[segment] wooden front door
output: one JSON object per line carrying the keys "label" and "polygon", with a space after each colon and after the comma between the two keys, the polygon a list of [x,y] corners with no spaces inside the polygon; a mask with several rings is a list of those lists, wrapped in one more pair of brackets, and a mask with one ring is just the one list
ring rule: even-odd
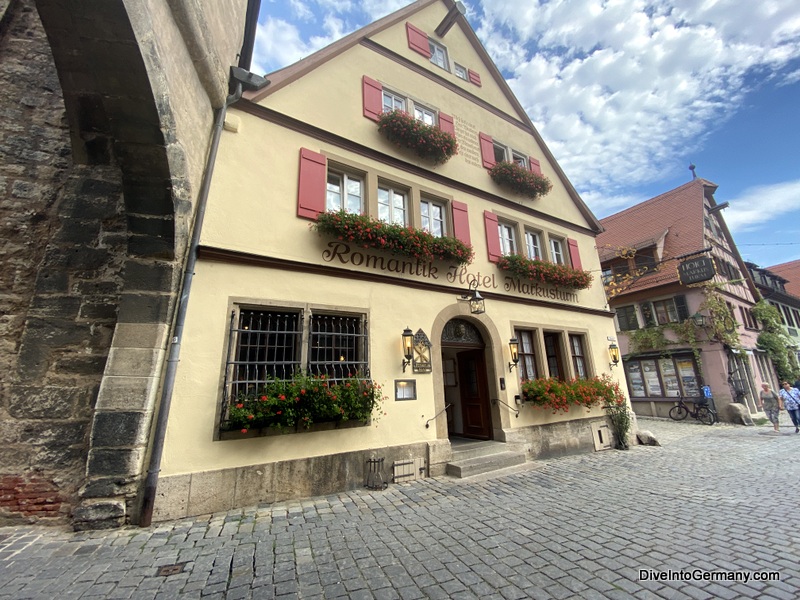
{"label": "wooden front door", "polygon": [[491,423],[484,349],[459,352],[457,356],[460,381],[460,398],[462,410],[464,436],[482,439],[490,439],[492,430]]}

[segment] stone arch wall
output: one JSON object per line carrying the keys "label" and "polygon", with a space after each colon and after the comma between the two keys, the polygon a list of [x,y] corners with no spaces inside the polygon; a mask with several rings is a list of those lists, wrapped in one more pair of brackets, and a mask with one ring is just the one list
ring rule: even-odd
{"label": "stone arch wall", "polygon": [[98,4],[74,0],[12,0],[0,6],[0,76],[18,83],[6,90],[3,106],[25,106],[0,133],[0,150],[25,156],[34,165],[0,170],[0,185],[15,176],[0,199],[0,216],[11,215],[5,238],[13,241],[2,256],[2,275],[17,283],[7,311],[7,326],[0,331],[7,377],[0,390],[0,429],[6,442],[0,450],[0,492],[11,502],[0,506],[0,517],[72,516],[76,528],[115,526],[135,519],[137,497],[195,202],[203,172],[214,113],[227,95],[227,65],[234,64],[242,41],[247,0],[204,6],[192,0],[107,0]]}

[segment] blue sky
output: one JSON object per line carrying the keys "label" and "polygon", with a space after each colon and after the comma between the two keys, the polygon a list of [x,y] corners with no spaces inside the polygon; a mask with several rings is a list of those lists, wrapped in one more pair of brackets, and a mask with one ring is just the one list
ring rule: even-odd
{"label": "blue sky", "polygon": [[[690,179],[689,163],[695,164],[697,175],[720,185],[714,198],[731,204],[723,213],[744,259],[766,267],[800,258],[800,3],[795,0],[525,0],[466,0],[467,18],[576,189],[599,219],[681,185]],[[292,63],[380,17],[409,4],[406,0],[262,0],[252,71],[265,74]]]}

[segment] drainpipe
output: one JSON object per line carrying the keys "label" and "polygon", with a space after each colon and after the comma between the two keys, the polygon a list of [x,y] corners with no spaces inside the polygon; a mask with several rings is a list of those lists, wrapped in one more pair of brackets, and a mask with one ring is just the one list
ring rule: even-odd
{"label": "drainpipe", "polygon": [[197,202],[197,207],[185,267],[179,302],[162,386],[162,391],[158,414],[154,431],[148,471],[146,476],[139,525],[145,528],[151,524],[159,471],[163,452],[165,436],[177,368],[179,361],[182,336],[197,257],[197,253],[213,172],[227,108],[236,102],[241,98],[243,90],[259,90],[270,84],[268,80],[239,67],[231,67],[231,85],[235,86],[234,92],[227,97],[224,104],[217,113],[204,175]]}

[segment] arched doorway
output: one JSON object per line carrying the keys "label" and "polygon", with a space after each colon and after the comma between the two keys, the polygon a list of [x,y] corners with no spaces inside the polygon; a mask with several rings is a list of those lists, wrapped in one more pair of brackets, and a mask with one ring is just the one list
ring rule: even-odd
{"label": "arched doorway", "polygon": [[485,351],[486,345],[478,328],[470,322],[464,319],[454,318],[447,322],[441,335],[441,347],[445,403],[451,405],[447,412],[448,435],[487,440],[492,438],[492,427]]}

